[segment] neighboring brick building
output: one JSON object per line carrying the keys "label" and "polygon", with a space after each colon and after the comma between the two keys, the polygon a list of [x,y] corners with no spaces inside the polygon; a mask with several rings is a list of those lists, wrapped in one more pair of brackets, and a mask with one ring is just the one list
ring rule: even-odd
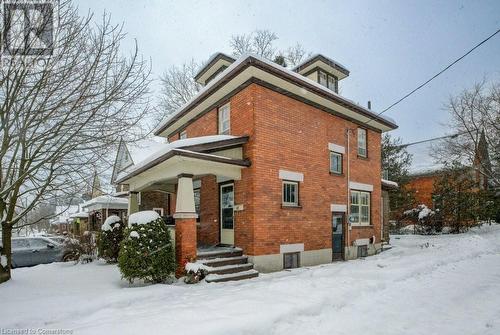
{"label": "neighboring brick building", "polygon": [[231,245],[241,248],[258,271],[273,271],[291,267],[314,265],[373,254],[380,250],[382,237],[381,168],[381,133],[397,128],[394,122],[348,100],[338,94],[338,82],[350,74],[345,67],[321,55],[312,57],[292,71],[256,56],[245,56],[237,60],[220,53],[211,58],[194,79],[206,87],[187,104],[157,127],[155,135],[167,138],[170,143],[163,143],[154,154],[116,174],[115,182],[129,189],[129,213],[139,210],[138,194],[144,203],[144,192],[166,192],[171,195],[168,213],[173,213],[176,221],[176,250],[178,263],[196,256],[196,247],[210,245]]}

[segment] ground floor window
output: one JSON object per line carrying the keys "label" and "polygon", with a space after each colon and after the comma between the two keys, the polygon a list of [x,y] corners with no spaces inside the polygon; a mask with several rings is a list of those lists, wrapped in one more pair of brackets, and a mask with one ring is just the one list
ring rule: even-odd
{"label": "ground floor window", "polygon": [[283,254],[283,265],[284,269],[288,269],[301,267],[300,266],[300,253],[298,252],[294,252],[296,253],[287,253]]}
{"label": "ground floor window", "polygon": [[370,225],[370,192],[357,191],[351,190],[351,203],[350,207],[351,211],[350,211],[353,224],[358,225]]}
{"label": "ground floor window", "polygon": [[153,210],[159,214],[161,216],[165,215],[164,214],[164,209],[162,208],[153,208]]}

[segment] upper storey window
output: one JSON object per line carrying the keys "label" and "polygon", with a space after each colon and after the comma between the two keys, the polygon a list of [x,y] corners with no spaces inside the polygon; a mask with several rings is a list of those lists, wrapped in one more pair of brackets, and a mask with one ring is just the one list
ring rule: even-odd
{"label": "upper storey window", "polygon": [[319,70],[318,73],[318,81],[321,85],[326,87],[335,92],[339,91],[338,90],[338,79],[333,75],[329,74],[325,71]]}
{"label": "upper storey window", "polygon": [[231,105],[227,104],[219,108],[218,113],[218,120],[219,134],[225,135],[229,135],[230,133],[230,106]]}
{"label": "upper storey window", "polygon": [[179,138],[180,139],[186,139],[187,137],[187,132],[188,131],[184,130],[180,133]]}

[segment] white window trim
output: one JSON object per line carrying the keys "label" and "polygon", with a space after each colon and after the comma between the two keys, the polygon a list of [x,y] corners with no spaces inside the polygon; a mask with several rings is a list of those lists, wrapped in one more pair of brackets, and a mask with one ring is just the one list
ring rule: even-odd
{"label": "white window trim", "polygon": [[[343,172],[343,154],[334,151],[330,151],[330,172],[336,174],[342,174]],[[340,156],[340,171],[336,171],[332,170],[332,155],[336,155]]]}
{"label": "white window trim", "polygon": [[350,189],[361,191],[373,192],[374,187],[370,184],[366,184],[357,182],[352,182],[352,180],[349,184]]}
{"label": "white window trim", "polygon": [[[228,135],[230,134],[231,125],[230,118],[231,113],[230,104],[228,103],[218,108],[218,128],[219,134],[223,134]],[[223,119],[222,120],[222,115],[221,110],[225,108],[227,108],[228,111],[227,116],[227,120]],[[227,121],[228,123],[228,127],[225,131],[223,128],[224,121]]]}
{"label": "white window trim", "polygon": [[[283,207],[298,207],[299,205],[299,182],[295,181],[287,180],[283,180],[282,183],[282,191],[281,189],[282,195],[282,203]],[[293,202],[285,202],[285,197],[284,188],[285,184],[295,185],[296,189],[296,201],[292,203]]]}
{"label": "white window trim", "polygon": [[[358,156],[366,158],[367,156],[368,158],[368,152],[367,135],[368,137],[367,130],[364,128],[358,128],[357,133],[357,150]],[[360,146],[360,131],[363,131],[364,133],[364,146]],[[365,153],[364,154],[360,154],[360,149],[364,149]]]}
{"label": "white window trim", "polygon": [[162,208],[153,208],[153,211],[160,211],[160,216],[163,216],[164,214],[164,209]]}
{"label": "white window trim", "polygon": [[179,135],[179,139],[187,139],[187,132],[188,131],[184,130],[182,131],[181,131]]}
{"label": "white window trim", "polygon": [[298,182],[303,182],[304,178],[304,177],[303,173],[289,171],[280,169],[279,172],[279,178],[283,180],[293,181]]}
{"label": "white window trim", "polygon": [[341,204],[331,204],[330,208],[331,210],[331,212],[347,212],[347,205]]}
{"label": "white window trim", "polygon": [[[371,224],[371,199],[372,193],[368,191],[361,190],[351,189],[351,195],[352,195],[353,192],[359,193],[358,198],[359,196],[359,201],[361,201],[361,193],[368,193],[369,196],[368,201],[368,221],[366,222],[361,222],[361,207],[362,207],[361,203],[355,205],[359,208],[358,214],[359,218],[359,222],[355,223],[352,223],[352,225],[357,226],[370,226]],[[348,205],[352,206],[353,204],[352,203],[351,196],[348,198],[350,199],[350,204]],[[352,210],[349,211],[352,213]]]}

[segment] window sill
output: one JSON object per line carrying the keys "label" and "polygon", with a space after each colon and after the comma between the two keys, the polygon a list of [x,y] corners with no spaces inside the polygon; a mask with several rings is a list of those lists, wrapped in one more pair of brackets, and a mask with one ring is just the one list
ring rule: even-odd
{"label": "window sill", "polygon": [[375,226],[371,225],[357,225],[351,224],[351,226],[353,229],[356,228],[362,229],[363,228],[372,228]]}
{"label": "window sill", "polygon": [[329,171],[330,175],[334,176],[343,177],[344,175],[344,173],[339,173],[330,171],[330,173]]}
{"label": "window sill", "polygon": [[368,156],[363,156],[357,155],[357,158],[363,160],[369,160]]}
{"label": "window sill", "polygon": [[302,209],[302,206],[298,205],[283,205],[282,203],[281,208],[284,209]]}

